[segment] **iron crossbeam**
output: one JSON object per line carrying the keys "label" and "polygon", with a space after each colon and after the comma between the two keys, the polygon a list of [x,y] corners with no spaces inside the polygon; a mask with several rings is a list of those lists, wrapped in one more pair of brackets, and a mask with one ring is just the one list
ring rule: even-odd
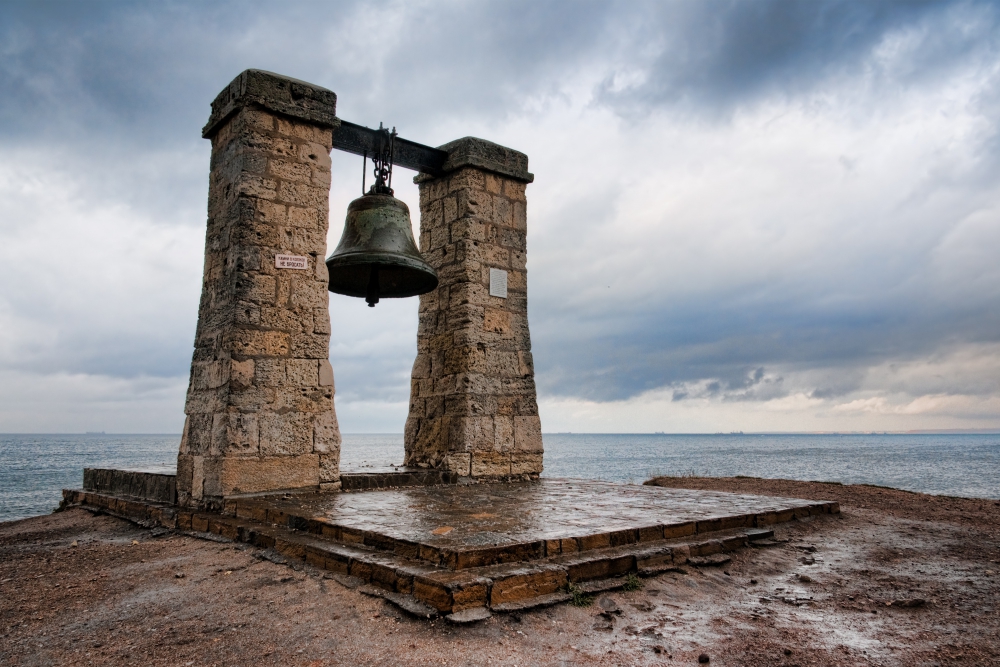
{"label": "iron crossbeam", "polygon": [[[448,152],[403,139],[397,136],[394,141],[392,164],[435,176],[444,175],[443,166],[448,156]],[[372,157],[376,151],[376,137],[379,131],[341,120],[340,126],[333,131],[333,148],[357,155],[365,155]]]}

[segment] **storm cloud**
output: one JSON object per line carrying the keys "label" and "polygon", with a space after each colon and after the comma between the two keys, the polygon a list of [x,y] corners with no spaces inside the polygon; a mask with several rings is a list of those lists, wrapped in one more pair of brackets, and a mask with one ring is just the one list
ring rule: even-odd
{"label": "storm cloud", "polygon": [[[178,431],[200,290],[209,146],[199,137],[212,98],[240,71],[253,66],[305,79],[338,92],[338,116],[363,124],[390,123],[406,138],[434,145],[472,134],[528,152],[536,179],[529,193],[529,309],[543,423],[546,431],[826,430],[1000,427],[1000,13],[991,2],[702,2],[292,3],[9,3],[0,8],[0,345],[0,431]],[[405,416],[416,329],[416,300],[388,302],[371,311],[357,300],[331,296],[331,358],[337,378],[337,408],[345,431],[400,431]],[[346,205],[360,190],[358,160],[335,151],[329,246],[337,242]],[[416,189],[404,176],[396,193],[416,211]]]}

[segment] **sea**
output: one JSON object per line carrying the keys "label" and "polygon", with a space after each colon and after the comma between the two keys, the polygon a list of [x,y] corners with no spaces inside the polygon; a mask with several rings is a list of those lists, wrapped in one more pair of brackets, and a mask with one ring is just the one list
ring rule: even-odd
{"label": "sea", "polygon": [[[708,435],[642,434],[544,434],[545,476],[594,479],[637,484],[657,475],[738,476],[872,484],[932,494],[1000,499],[1000,434],[872,434],[739,434]],[[174,465],[180,435],[42,434],[0,434],[0,522],[49,513],[59,504],[62,488],[80,488],[83,467],[136,467]],[[356,470],[403,462],[403,434],[344,434],[341,469]]]}

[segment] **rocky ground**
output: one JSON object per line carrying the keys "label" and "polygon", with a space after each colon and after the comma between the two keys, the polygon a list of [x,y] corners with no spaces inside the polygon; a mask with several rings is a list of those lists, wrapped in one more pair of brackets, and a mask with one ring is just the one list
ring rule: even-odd
{"label": "rocky ground", "polygon": [[307,567],[271,562],[261,550],[143,528],[78,509],[0,525],[0,664],[11,665],[404,665],[696,665],[707,657],[712,665],[1000,665],[1000,584],[1000,502],[928,496],[875,487],[751,479],[660,478],[654,482],[666,486],[839,500],[843,514],[780,527],[774,544],[733,554],[731,561],[717,566],[693,567],[644,580],[642,590],[599,595],[589,607],[558,606],[462,626],[412,619],[379,598],[368,597]]}

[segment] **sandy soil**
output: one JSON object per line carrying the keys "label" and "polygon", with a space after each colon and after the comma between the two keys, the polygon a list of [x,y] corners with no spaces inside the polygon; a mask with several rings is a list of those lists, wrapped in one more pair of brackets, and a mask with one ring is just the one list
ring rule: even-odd
{"label": "sandy soil", "polygon": [[696,665],[703,653],[716,665],[1000,665],[1000,619],[997,614],[1000,549],[1000,502],[935,497],[872,487],[749,479],[660,478],[660,485],[840,500],[842,516],[790,524],[777,531],[778,544],[745,550],[720,567],[693,568],[645,580],[642,591],[601,595],[586,609],[563,605],[463,626],[412,619],[380,599],[368,597],[307,567],[276,564],[253,548],[138,528],[126,522],[77,510],[0,525],[0,665],[400,665]]}

